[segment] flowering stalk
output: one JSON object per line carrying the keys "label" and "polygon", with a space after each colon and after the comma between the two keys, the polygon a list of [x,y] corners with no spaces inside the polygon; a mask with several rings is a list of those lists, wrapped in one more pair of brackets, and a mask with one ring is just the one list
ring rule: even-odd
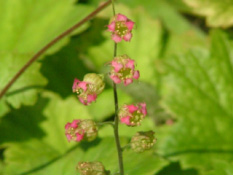
{"label": "flowering stalk", "polygon": [[[117,88],[115,82],[113,81],[114,100],[115,107],[115,111],[114,128],[114,133],[115,139],[118,155],[118,161],[120,173],[120,175],[124,175],[124,169],[123,160],[122,149],[120,143],[119,135],[118,130],[118,125],[119,121],[118,114],[118,103]],[[114,42],[114,52],[113,57],[114,59],[117,55],[117,44],[118,43]],[[116,15],[114,3],[114,0],[112,0],[113,15],[115,16]]]}

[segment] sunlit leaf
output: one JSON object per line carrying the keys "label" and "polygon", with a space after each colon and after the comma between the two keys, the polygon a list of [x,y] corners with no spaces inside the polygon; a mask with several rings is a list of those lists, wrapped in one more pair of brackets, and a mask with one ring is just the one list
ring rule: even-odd
{"label": "sunlit leaf", "polygon": [[[87,108],[72,97],[65,100],[63,100],[56,95],[46,92],[35,107],[42,108],[42,111],[37,113],[37,117],[33,120],[26,122],[25,118],[32,117],[33,113],[29,106],[26,113],[18,118],[20,125],[14,125],[9,117],[5,117],[6,122],[2,123],[0,126],[1,129],[7,125],[6,132],[7,128],[13,130],[12,135],[5,134],[5,137],[1,136],[5,141],[6,150],[4,153],[6,165],[4,169],[4,173],[9,175],[22,174],[44,174],[44,173],[61,175],[68,174],[75,174],[75,167],[78,161],[101,161],[106,167],[114,172],[118,172],[118,161],[114,138],[102,136],[93,142],[89,143],[79,143],[81,144],[68,143],[64,133],[64,125],[68,122],[78,118],[83,119],[90,118]],[[140,172],[140,174],[150,175],[156,172],[166,165],[166,161],[153,154],[152,150],[142,154],[137,154],[127,149],[124,154],[125,170],[127,174],[132,175]],[[13,139],[18,136],[13,132],[17,131],[26,136],[19,138],[22,141],[15,144]],[[129,138],[122,137],[122,147],[128,143]],[[42,106],[47,98],[52,100],[47,101],[45,106]],[[15,109],[15,112],[11,114],[13,118],[17,114]],[[111,132],[113,136],[113,129],[111,128]],[[39,122],[39,127],[35,125]],[[34,127],[34,130],[30,130]]]}
{"label": "sunlit leaf", "polygon": [[[92,7],[81,5],[75,6],[73,0],[69,1],[62,0],[58,1],[52,0],[43,0],[39,1],[27,0],[18,1],[12,0],[5,1],[1,0],[0,12],[0,62],[1,60],[0,69],[0,91],[29,59],[41,48],[54,38],[86,16],[92,9]],[[33,105],[36,101],[37,97],[37,93],[47,82],[45,78],[40,73],[40,63],[36,62],[19,78],[9,90],[7,95],[5,96],[5,100],[15,108],[19,108],[21,104],[28,105]],[[58,49],[68,41],[68,37],[66,37],[46,53],[52,53]],[[78,30],[79,31],[83,30],[85,26]]]}
{"label": "sunlit leaf", "polygon": [[167,126],[163,131],[166,133],[164,136],[160,135],[162,141],[159,144],[159,151],[169,158],[181,161],[183,167],[188,168],[199,168],[202,172],[206,172],[212,170],[214,171],[218,160],[225,162],[231,162],[233,149],[232,134],[231,130],[233,121],[233,106],[232,102],[233,96],[233,64],[232,49],[230,44],[225,35],[219,31],[212,32],[212,42],[210,52],[202,49],[190,51],[185,55],[170,57],[164,60],[166,72],[162,77],[163,85],[163,97],[162,101],[164,105],[178,120],[172,127]]}

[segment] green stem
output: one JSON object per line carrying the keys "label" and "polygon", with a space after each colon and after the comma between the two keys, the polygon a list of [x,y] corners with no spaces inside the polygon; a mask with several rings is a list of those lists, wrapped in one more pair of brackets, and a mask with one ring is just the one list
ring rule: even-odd
{"label": "green stem", "polygon": [[[118,103],[117,88],[115,83],[113,82],[114,99],[115,109],[114,129],[114,133],[115,139],[118,155],[118,162],[120,171],[120,175],[124,175],[124,171],[123,158],[122,152],[123,152],[122,148],[121,148],[119,136],[118,127],[119,120],[118,115]],[[118,56],[117,55],[117,43],[114,43],[114,57]],[[116,15],[114,3],[114,0],[112,0],[112,5],[113,13],[114,17]]]}
{"label": "green stem", "polygon": [[114,2],[114,0],[111,0],[112,2],[113,15],[115,16],[116,14]]}
{"label": "green stem", "polygon": [[97,14],[105,8],[110,4],[111,4],[112,0],[108,0],[108,1],[104,3],[101,5],[91,13],[83,19],[73,26],[65,31],[61,34],[59,35],[51,41],[40,50],[24,65],[15,75],[8,83],[3,89],[0,93],[0,100],[3,96],[8,90],[16,81],[25,71],[33,63],[46,51],[52,46],[76,29],[80,27],[83,24],[91,19]]}
{"label": "green stem", "polygon": [[115,122],[114,127],[114,133],[115,139],[118,155],[118,162],[120,171],[120,175],[124,175],[123,157],[122,153],[122,149],[120,143],[119,135],[118,130],[118,125],[119,121],[118,116],[118,103],[117,90],[116,85],[113,81],[114,98],[115,108],[115,117],[114,124]]}

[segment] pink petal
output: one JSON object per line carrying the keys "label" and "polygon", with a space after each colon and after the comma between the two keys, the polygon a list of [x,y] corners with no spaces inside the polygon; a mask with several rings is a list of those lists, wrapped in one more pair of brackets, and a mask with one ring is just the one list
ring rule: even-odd
{"label": "pink petal", "polygon": [[71,123],[67,123],[65,126],[65,128],[66,130],[70,128],[71,127]]}
{"label": "pink petal", "polygon": [[73,84],[72,88],[73,92],[75,92],[77,85],[80,81],[79,80],[75,78]]}
{"label": "pink petal", "polygon": [[112,23],[108,25],[108,31],[114,32],[115,30],[115,22],[112,22]]}
{"label": "pink petal", "polygon": [[146,103],[140,103],[141,109],[142,114],[147,115]]}
{"label": "pink petal", "polygon": [[85,105],[87,105],[87,103],[82,97],[78,96],[80,102],[84,104]]}
{"label": "pink petal", "polygon": [[85,134],[82,134],[76,133],[77,139],[76,137],[76,141],[78,141],[78,142],[82,140],[84,135]]}
{"label": "pink petal", "polygon": [[90,103],[96,100],[97,96],[96,94],[91,94],[87,96],[87,103]]}
{"label": "pink petal", "polygon": [[132,21],[127,21],[125,24],[127,27],[130,32],[133,28],[135,23]]}
{"label": "pink petal", "polygon": [[114,82],[114,83],[118,84],[122,81],[121,80],[118,76],[114,75],[111,75],[110,77]]}
{"label": "pink petal", "polygon": [[117,43],[119,43],[122,39],[119,35],[115,34],[112,35],[112,40],[113,40]]}
{"label": "pink petal", "polygon": [[126,16],[119,13],[118,15],[117,13],[117,19],[115,20],[120,21],[127,21],[128,18]]}
{"label": "pink petal", "polygon": [[79,83],[78,86],[79,87],[83,89],[85,92],[87,89],[87,85],[88,83],[83,81]]}
{"label": "pink petal", "polygon": [[140,76],[140,72],[138,71],[134,71],[133,79],[134,77],[134,79],[138,79]]}
{"label": "pink petal", "polygon": [[73,137],[69,134],[66,134],[66,137],[68,141],[69,143],[70,141],[72,138]]}
{"label": "pink petal", "polygon": [[111,64],[114,68],[115,71],[117,72],[124,67],[123,66],[123,65],[115,61],[112,61]]}
{"label": "pink petal", "polygon": [[127,117],[124,117],[120,119],[121,123],[125,123],[127,125],[131,125],[130,120],[130,116],[125,116]]}
{"label": "pink petal", "polygon": [[73,120],[73,121],[70,126],[73,128],[77,128],[78,126],[78,122],[79,124],[80,120]]}
{"label": "pink petal", "polygon": [[132,37],[132,33],[130,32],[126,34],[125,35],[123,38],[125,41],[130,41]]}
{"label": "pink petal", "polygon": [[126,86],[132,83],[134,81],[132,79],[128,78],[125,80],[124,81],[124,85]]}
{"label": "pink petal", "polygon": [[135,65],[134,67],[134,63],[135,61],[131,59],[128,59],[128,61],[125,66],[126,66],[126,68],[134,69]]}
{"label": "pink petal", "polygon": [[130,113],[133,113],[138,110],[138,107],[133,105],[127,105],[127,107]]}

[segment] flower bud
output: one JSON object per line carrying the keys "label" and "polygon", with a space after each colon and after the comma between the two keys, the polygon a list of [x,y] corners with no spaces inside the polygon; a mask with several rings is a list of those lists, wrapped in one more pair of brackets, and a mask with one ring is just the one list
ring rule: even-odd
{"label": "flower bud", "polygon": [[116,14],[111,20],[109,25],[108,26],[108,31],[112,32],[112,40],[113,40],[117,43],[118,43],[123,40],[122,39],[126,41],[130,41],[132,37],[132,30],[134,26],[134,22],[129,19],[124,15],[120,14]]}
{"label": "flower bud", "polygon": [[123,105],[120,109],[118,114],[120,122],[123,123],[124,123],[129,126],[138,126],[140,125],[142,120],[147,114],[146,104],[144,103],[138,103],[140,104],[132,105]]}
{"label": "flower bud", "polygon": [[127,55],[120,55],[122,56],[115,57],[111,63],[111,67],[110,78],[117,84],[122,82],[120,81],[123,81],[125,86],[131,84],[133,81],[133,79],[138,79],[140,76],[140,74],[138,70],[135,70],[135,62],[132,58],[131,60]]}
{"label": "flower bud", "polygon": [[149,131],[145,132],[137,132],[132,138],[130,143],[131,145],[131,149],[132,147],[133,151],[138,152],[145,152],[143,151],[151,149],[156,142],[156,140],[154,136],[154,132],[152,131]]}
{"label": "flower bud", "polygon": [[85,132],[84,136],[84,140],[90,141],[94,140],[97,136],[98,132],[97,124],[92,120],[88,119],[90,120],[84,120],[80,122],[80,125],[79,125],[82,130],[85,131],[84,134]]}
{"label": "flower bud", "polygon": [[70,143],[71,140],[79,142],[82,140],[90,141],[94,140],[97,136],[98,129],[96,123],[94,121],[90,120],[73,120],[73,122],[71,123],[67,123],[65,126],[65,134],[67,138],[67,139]]}
{"label": "flower bud", "polygon": [[81,175],[110,175],[110,172],[105,170],[105,169],[102,163],[100,162],[79,162],[77,166],[77,170],[79,171]]}
{"label": "flower bud", "polygon": [[105,86],[105,84],[103,80],[103,75],[93,73],[89,73],[84,76],[84,81],[81,81],[75,78],[72,88],[74,93],[75,92],[76,92],[81,103],[85,104],[83,105],[88,105],[94,101],[96,100],[97,96],[98,95],[102,92]]}

